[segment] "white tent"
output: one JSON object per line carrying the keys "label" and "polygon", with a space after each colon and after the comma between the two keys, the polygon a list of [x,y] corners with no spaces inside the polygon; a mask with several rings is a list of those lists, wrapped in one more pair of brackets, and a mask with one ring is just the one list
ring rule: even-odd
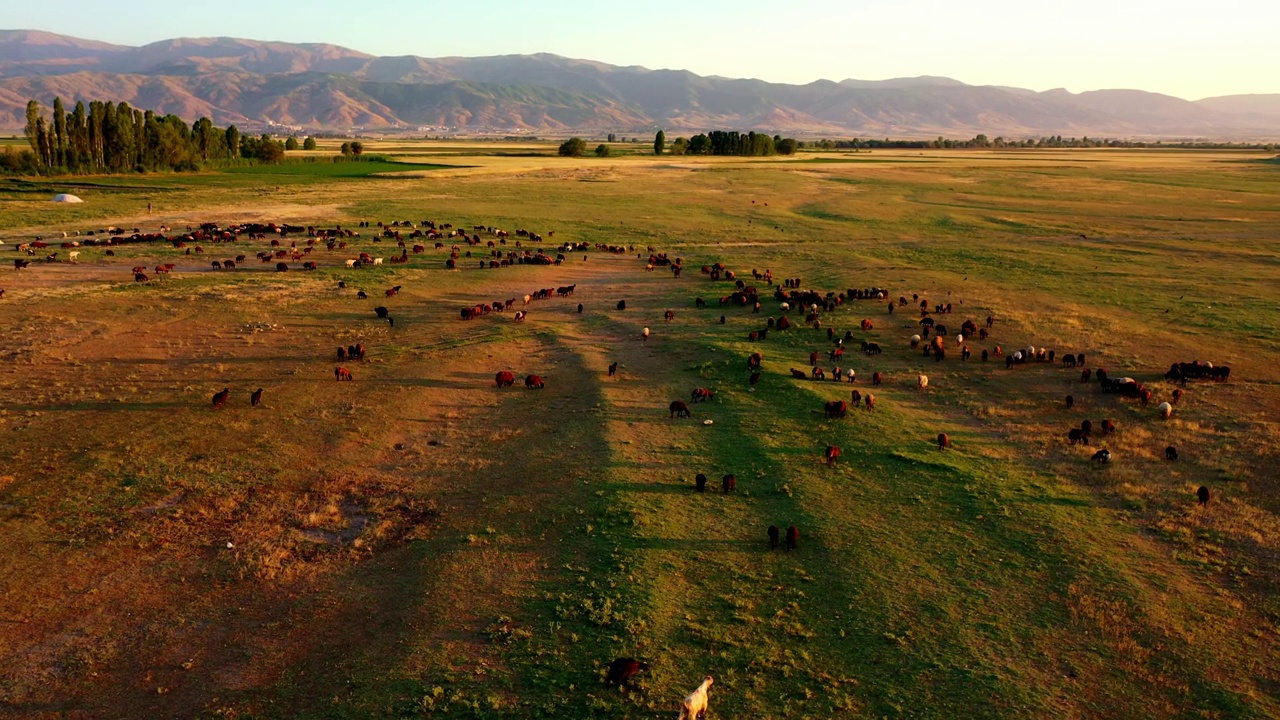
{"label": "white tent", "polygon": [[57,195],[53,198],[53,202],[64,203],[83,203],[82,199],[74,195],[62,193]]}

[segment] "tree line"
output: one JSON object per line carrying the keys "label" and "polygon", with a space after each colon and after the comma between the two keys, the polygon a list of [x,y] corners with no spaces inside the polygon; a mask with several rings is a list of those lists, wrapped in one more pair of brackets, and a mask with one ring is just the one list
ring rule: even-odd
{"label": "tree line", "polygon": [[[676,138],[671,144],[671,154],[679,155],[754,156],[793,155],[803,145],[794,139],[754,132],[743,133],[736,131],[713,131],[705,134],[699,134],[687,139],[682,137]],[[665,132],[659,131],[655,136],[654,147],[655,154],[660,155],[664,153],[665,145]]]}
{"label": "tree line", "polygon": [[931,149],[1018,148],[1031,149],[1054,148],[1144,148],[1198,149],[1243,149],[1273,151],[1277,146],[1273,143],[1200,142],[1191,141],[1175,142],[1125,140],[1104,138],[1076,137],[1065,138],[1061,135],[1017,140],[1000,137],[990,138],[983,133],[969,139],[951,139],[940,137],[933,140],[853,139],[832,140],[828,139],[800,143],[800,147],[811,147],[821,149]]}
{"label": "tree line", "polygon": [[[247,159],[274,163],[284,156],[286,144],[263,133],[260,137],[243,136],[233,123],[224,128],[217,127],[205,116],[190,125],[174,114],[159,115],[152,111],[133,108],[125,102],[80,101],[68,112],[60,98],[55,98],[49,118],[35,99],[27,103],[24,134],[31,149],[15,152],[10,148],[0,156],[0,172],[45,175],[197,170],[201,163]],[[306,146],[315,148],[314,140],[308,138]]]}

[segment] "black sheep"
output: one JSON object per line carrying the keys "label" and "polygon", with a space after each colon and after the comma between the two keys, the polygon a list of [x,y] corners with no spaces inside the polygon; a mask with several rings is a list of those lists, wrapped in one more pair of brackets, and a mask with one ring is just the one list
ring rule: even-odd
{"label": "black sheep", "polygon": [[648,663],[630,658],[617,658],[609,664],[606,680],[606,684],[621,686],[625,686],[636,673],[650,670]]}
{"label": "black sheep", "polygon": [[792,524],[786,531],[786,543],[788,551],[798,549],[799,533],[798,528]]}
{"label": "black sheep", "polygon": [[1165,455],[1167,460],[1172,461],[1176,461],[1178,458],[1178,454],[1176,448],[1173,446],[1168,446],[1165,451]]}
{"label": "black sheep", "polygon": [[1200,486],[1197,491],[1197,496],[1199,501],[1202,506],[1206,506],[1211,498],[1211,492],[1206,486]]}
{"label": "black sheep", "polygon": [[779,544],[780,534],[780,530],[775,524],[768,527],[768,534],[770,541],[770,546],[771,550],[777,548]]}
{"label": "black sheep", "polygon": [[698,473],[696,476],[696,486],[697,492],[705,492],[706,486],[708,480],[704,473]]}

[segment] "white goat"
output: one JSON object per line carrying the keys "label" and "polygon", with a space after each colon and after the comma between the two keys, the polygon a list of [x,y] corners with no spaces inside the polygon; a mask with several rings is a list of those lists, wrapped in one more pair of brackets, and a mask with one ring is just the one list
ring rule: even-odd
{"label": "white goat", "polygon": [[693,693],[686,697],[682,702],[679,720],[697,720],[708,710],[708,688],[713,682],[712,676],[708,675]]}

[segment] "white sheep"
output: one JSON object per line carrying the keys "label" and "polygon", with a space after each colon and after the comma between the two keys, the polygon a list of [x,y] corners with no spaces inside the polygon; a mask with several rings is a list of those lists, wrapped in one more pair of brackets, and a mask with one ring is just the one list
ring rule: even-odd
{"label": "white sheep", "polygon": [[929,383],[929,379],[927,375],[922,374],[918,376],[918,389],[926,389]]}
{"label": "white sheep", "polygon": [[790,310],[791,308],[789,303],[785,302],[783,302],[780,307],[781,311],[785,312]]}
{"label": "white sheep", "polygon": [[910,348],[917,348],[922,340],[921,335],[917,334],[911,337],[910,342]]}
{"label": "white sheep", "polygon": [[642,332],[643,338],[646,342],[650,335],[650,327],[644,327]]}
{"label": "white sheep", "polygon": [[531,295],[527,294],[523,296],[523,303],[526,305],[530,304],[532,297]]}
{"label": "white sheep", "polygon": [[1015,363],[1021,362],[1023,358],[1023,353],[1020,351],[1014,353],[1013,358]]}
{"label": "white sheep", "polygon": [[374,258],[374,265],[381,265],[383,264],[384,258],[378,257],[380,258]]}
{"label": "white sheep", "polygon": [[69,261],[74,262],[79,258],[80,252],[78,251],[73,251],[68,254]]}
{"label": "white sheep", "polygon": [[1033,346],[1029,346],[1025,351],[1025,355],[1028,360],[1033,359],[1036,355],[1036,348]]}
{"label": "white sheep", "polygon": [[345,261],[345,263],[347,268],[354,268],[358,261],[354,259],[349,259]]}
{"label": "white sheep", "polygon": [[679,720],[696,720],[708,710],[708,688],[713,682],[712,676],[707,675],[697,689],[682,701]]}
{"label": "white sheep", "polygon": [[961,334],[962,335],[957,335],[957,345],[963,345],[965,339],[963,335]]}
{"label": "white sheep", "polygon": [[1168,402],[1162,402],[1157,408],[1162,419],[1167,419],[1171,417],[1173,410],[1173,406]]}

